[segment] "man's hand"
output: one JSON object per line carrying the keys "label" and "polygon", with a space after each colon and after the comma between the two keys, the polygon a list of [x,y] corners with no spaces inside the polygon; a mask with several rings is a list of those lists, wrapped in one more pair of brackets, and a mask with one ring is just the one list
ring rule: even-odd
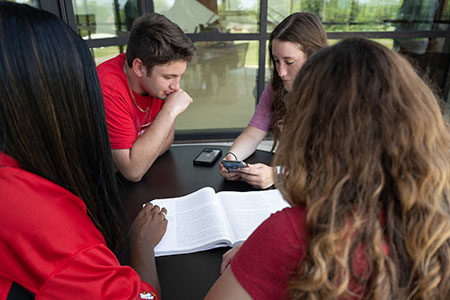
{"label": "man's hand", "polygon": [[167,97],[164,104],[162,110],[166,110],[170,113],[171,113],[174,118],[186,110],[189,105],[194,101],[192,99],[184,90],[180,89],[176,91],[167,96]]}
{"label": "man's hand", "polygon": [[261,163],[255,164],[246,164],[249,165],[245,168],[240,168],[238,172],[239,172],[241,178],[248,183],[258,188],[263,189],[267,188],[273,185],[275,181],[275,170],[271,167]]}

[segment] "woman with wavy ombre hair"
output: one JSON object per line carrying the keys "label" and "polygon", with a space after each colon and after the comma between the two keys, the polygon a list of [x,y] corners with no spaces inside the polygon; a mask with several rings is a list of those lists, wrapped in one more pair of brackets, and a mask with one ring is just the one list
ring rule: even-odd
{"label": "woman with wavy ombre hair", "polygon": [[377,43],[362,39],[349,39],[319,51],[304,64],[287,99],[287,113],[279,146],[273,163],[282,167],[276,185],[292,207],[272,215],[247,240],[231,261],[231,269],[227,269],[211,291],[211,296],[221,295],[220,290],[236,294],[238,299],[405,299],[450,299],[450,205],[449,200],[450,180],[450,140],[448,124],[443,118],[435,95],[404,58]]}
{"label": "woman with wavy ombre hair", "polygon": [[[360,281],[364,289],[364,299],[450,299],[450,223],[449,184],[450,177],[449,152],[450,141],[448,128],[442,117],[438,102],[429,87],[419,78],[406,60],[397,54],[374,42],[351,38],[321,52],[305,65],[297,78],[287,104],[288,110],[283,134],[275,162],[286,170],[279,180],[279,189],[292,205],[306,207],[309,240],[304,262],[299,266],[289,285],[289,293],[293,299],[330,299],[349,296],[349,286]],[[364,270],[358,271],[353,259],[360,246],[364,256]]]}

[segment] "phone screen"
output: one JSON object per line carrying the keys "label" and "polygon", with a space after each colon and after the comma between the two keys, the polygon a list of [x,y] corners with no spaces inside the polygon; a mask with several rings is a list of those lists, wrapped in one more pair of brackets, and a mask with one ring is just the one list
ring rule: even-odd
{"label": "phone screen", "polygon": [[236,171],[241,168],[247,167],[246,163],[242,161],[241,161],[223,160],[222,163],[225,168],[229,171]]}

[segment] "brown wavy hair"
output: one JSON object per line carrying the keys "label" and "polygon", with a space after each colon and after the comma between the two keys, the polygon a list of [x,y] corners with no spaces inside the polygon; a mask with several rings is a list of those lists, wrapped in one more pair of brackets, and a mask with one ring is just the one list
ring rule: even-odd
{"label": "brown wavy hair", "polygon": [[320,20],[315,14],[308,12],[294,13],[285,18],[282,22],[277,25],[270,35],[269,42],[270,65],[272,72],[272,85],[274,96],[272,107],[272,117],[271,130],[274,140],[272,151],[276,147],[280,134],[279,121],[283,120],[286,113],[286,108],[283,100],[287,92],[284,88],[282,80],[278,74],[275,66],[275,62],[272,53],[272,43],[274,39],[290,42],[298,45],[300,50],[308,57],[316,51],[328,45],[325,30]]}
{"label": "brown wavy hair", "polygon": [[[291,280],[288,288],[291,299],[338,299],[348,298],[383,299],[450,299],[450,206],[449,199],[450,181],[450,139],[448,122],[444,119],[436,96],[405,59],[381,45],[365,39],[349,39],[321,50],[312,56],[301,69],[287,98],[287,111],[279,146],[273,164],[281,166],[282,173],[277,179],[277,187],[293,206],[305,206],[307,210],[308,242],[306,253]],[[363,264],[355,265],[356,248],[363,255]]]}

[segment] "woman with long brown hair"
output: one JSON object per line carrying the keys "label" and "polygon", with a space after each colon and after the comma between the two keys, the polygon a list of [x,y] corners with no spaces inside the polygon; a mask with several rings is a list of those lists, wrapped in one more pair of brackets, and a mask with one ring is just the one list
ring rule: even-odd
{"label": "woman with long brown hair", "polygon": [[281,170],[276,184],[285,198],[293,206],[271,216],[247,240],[231,261],[231,268],[227,269],[210,292],[211,298],[218,299],[232,295],[234,299],[386,299],[450,299],[450,137],[448,124],[443,118],[437,99],[431,90],[403,57],[375,42],[361,39],[349,39],[319,51],[307,61],[298,75],[287,100],[287,113],[279,146],[274,162]]}
{"label": "woman with long brown hair", "polygon": [[[250,123],[234,142],[224,159],[229,160],[244,160],[254,152],[259,144],[271,130],[274,139],[272,150],[274,150],[278,141],[286,109],[283,98],[291,88],[296,75],[308,57],[318,50],[327,45],[326,33],[322,24],[317,16],[309,12],[297,12],[286,17],[272,32],[269,39],[269,52],[272,71],[272,78],[263,92]],[[221,163],[220,168],[221,175],[228,180],[243,180],[259,188],[265,188],[273,186],[275,169],[262,163],[256,163],[235,171],[228,171]]]}

